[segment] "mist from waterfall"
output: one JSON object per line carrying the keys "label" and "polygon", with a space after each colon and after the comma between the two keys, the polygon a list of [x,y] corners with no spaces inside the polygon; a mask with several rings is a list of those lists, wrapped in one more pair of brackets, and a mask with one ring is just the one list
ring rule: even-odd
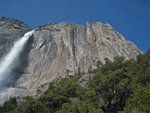
{"label": "mist from waterfall", "polygon": [[25,45],[29,38],[33,35],[34,31],[34,30],[27,32],[22,38],[16,41],[10,51],[4,58],[4,59],[1,60],[0,65],[0,92],[5,89],[10,87],[10,84],[13,82],[14,78],[13,74],[12,74],[16,67],[19,66],[19,61],[20,63],[19,59],[20,55],[23,50]]}

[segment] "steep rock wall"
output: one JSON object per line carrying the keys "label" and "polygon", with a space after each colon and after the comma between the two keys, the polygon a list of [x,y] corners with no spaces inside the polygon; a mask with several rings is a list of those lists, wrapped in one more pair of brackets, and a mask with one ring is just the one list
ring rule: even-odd
{"label": "steep rock wall", "polygon": [[23,88],[29,91],[31,95],[37,95],[47,89],[47,84],[53,80],[68,76],[69,75],[73,75],[79,68],[81,72],[87,73],[89,68],[95,68],[98,60],[104,63],[104,59],[107,58],[111,60],[116,56],[123,56],[127,59],[134,58],[139,54],[142,53],[136,46],[136,45],[129,41],[124,38],[121,34],[117,32],[107,23],[99,22],[91,24],[87,23],[86,27],[81,25],[76,24],[66,23],[57,23],[59,24],[54,23],[46,24],[37,28],[34,34],[34,40],[32,46],[32,48],[29,53],[29,57],[28,62],[29,64],[25,72],[17,82],[15,87]]}
{"label": "steep rock wall", "polygon": [[4,55],[6,55],[9,51],[13,45],[14,41],[17,40],[17,39],[22,37],[26,32],[31,30],[31,28],[30,28],[22,22],[18,20],[9,19],[9,18],[2,17],[1,19],[0,17],[0,58],[4,57]]}

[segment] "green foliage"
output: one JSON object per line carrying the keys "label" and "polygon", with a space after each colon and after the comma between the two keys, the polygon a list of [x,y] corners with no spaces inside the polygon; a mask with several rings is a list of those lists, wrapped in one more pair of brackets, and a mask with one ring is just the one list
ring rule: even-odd
{"label": "green foliage", "polygon": [[41,105],[43,104],[39,102],[34,99],[35,98],[29,97],[25,97],[23,98],[24,100],[25,101],[21,102],[21,104],[16,108],[15,113],[46,113],[46,111],[43,105]]}
{"label": "green foliage", "polygon": [[[127,105],[126,110],[128,107],[128,110],[131,102],[133,103],[131,105],[137,106],[133,104],[136,103],[136,98],[140,99],[138,105],[140,106],[134,107],[135,111],[138,108],[140,108],[136,111],[142,111],[146,112],[149,105],[150,105],[148,100],[150,100],[149,97],[148,93],[144,92],[149,90],[144,90],[145,89],[143,88],[148,86],[146,85],[150,83],[150,52],[147,52],[149,53],[142,55],[137,56],[137,60],[133,60],[133,59],[125,61],[123,57],[116,57],[113,62],[108,59],[105,59],[105,64],[103,64],[100,69],[99,67],[95,72],[95,74],[93,78],[89,83],[89,88],[93,88],[95,90],[97,98],[99,101],[99,105],[102,110],[107,113],[115,113],[119,111],[122,111],[125,105]],[[139,92],[140,91],[142,92],[143,89],[143,95],[144,96],[140,97],[141,96]],[[134,97],[135,98],[130,98],[130,97]],[[131,112],[132,111],[128,112],[131,113]],[[126,112],[128,111],[123,111]]]}
{"label": "green foliage", "polygon": [[130,75],[127,68],[130,63],[128,62],[130,61],[125,61],[123,57],[118,57],[114,59],[114,62],[112,62],[107,59],[105,60],[106,64],[105,64],[101,67],[99,73],[98,71],[90,82],[89,85],[90,88],[94,88],[95,91],[99,100],[100,106],[103,110],[103,111],[108,112],[113,112],[111,111],[117,112],[118,110],[122,110],[123,106],[124,106],[127,99],[131,93],[131,91],[129,87],[130,85]]}
{"label": "green foliage", "polygon": [[135,64],[134,65],[134,74],[135,72],[134,76],[130,76],[132,77],[132,82],[131,87],[133,92],[128,99],[126,103],[126,106],[124,107],[124,111],[118,113],[136,113],[134,112],[143,113],[149,113],[150,111],[150,106],[149,108],[150,104],[150,48],[147,53],[142,55],[137,56],[137,60]]}
{"label": "green foliage", "polygon": [[135,90],[133,94],[128,100],[125,108],[124,108],[127,113],[130,113],[134,111],[142,113],[150,113],[150,84],[146,85],[148,86],[143,87],[141,86],[137,87],[137,89]]}
{"label": "green foliage", "polygon": [[50,83],[48,90],[42,95],[41,95],[39,99],[35,99],[31,97],[24,97],[22,102],[18,106],[15,98],[10,99],[9,101],[4,103],[0,108],[0,113],[58,113],[150,113],[150,106],[149,108],[150,102],[150,49],[146,54],[142,54],[137,56],[136,60],[132,59],[126,60],[122,57],[118,57],[114,58],[114,61],[110,61],[109,59],[105,58],[105,65],[100,62],[97,63],[97,69],[89,70],[89,74],[93,74],[93,78],[89,82],[86,88],[81,87],[78,83],[78,81],[82,75],[79,67],[78,72],[75,76],[61,79],[59,82],[55,82]]}
{"label": "green foliage", "polygon": [[57,84],[53,84],[55,83],[50,84],[48,91],[45,92],[39,99],[39,101],[43,103],[44,106],[48,109],[50,108],[54,110],[55,111],[60,110],[58,109],[62,109],[61,108],[64,103],[68,103],[70,102],[70,98],[76,97],[80,97],[80,95],[81,95],[83,91],[84,93],[84,88],[83,88],[78,84],[77,83],[77,82],[80,77],[79,73],[78,75],[74,76],[69,78],[69,80],[65,78],[64,78]]}
{"label": "green foliage", "polygon": [[62,105],[62,109],[56,112],[57,113],[103,113],[101,109],[97,108],[96,108],[90,103],[85,102],[87,101],[80,101],[76,104],[72,105],[66,103]]}
{"label": "green foliage", "polygon": [[16,98],[11,98],[11,99],[3,104],[4,105],[0,107],[0,113],[8,113],[12,111],[15,111],[13,110],[17,108],[17,103]]}

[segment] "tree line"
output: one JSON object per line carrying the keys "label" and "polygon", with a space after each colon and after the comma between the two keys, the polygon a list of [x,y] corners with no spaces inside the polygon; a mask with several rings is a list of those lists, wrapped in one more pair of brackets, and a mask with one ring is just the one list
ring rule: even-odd
{"label": "tree line", "polygon": [[58,82],[51,82],[47,91],[42,94],[37,100],[32,97],[23,97],[23,101],[18,104],[16,98],[12,98],[8,101],[3,104],[0,108],[0,113],[150,113],[150,48],[147,53],[138,55],[135,59],[126,60],[122,57],[115,57],[113,62],[108,59],[105,59],[105,65],[100,62],[97,63],[97,69],[89,70],[89,73],[93,75],[92,79],[87,84],[86,88],[84,88],[78,84],[78,81],[83,74],[79,72],[75,75],[71,77],[62,79]]}

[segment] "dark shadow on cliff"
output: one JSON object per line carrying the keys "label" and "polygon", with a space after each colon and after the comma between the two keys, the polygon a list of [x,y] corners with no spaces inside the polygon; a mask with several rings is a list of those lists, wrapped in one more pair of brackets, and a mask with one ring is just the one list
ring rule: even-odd
{"label": "dark shadow on cliff", "polygon": [[10,87],[14,87],[15,84],[18,79],[24,74],[27,67],[28,67],[29,61],[29,56],[28,56],[32,46],[32,44],[34,40],[34,37],[33,39],[34,36],[31,36],[28,40],[24,47],[23,51],[20,53],[19,60],[19,64],[13,71],[11,77],[12,75],[11,79],[12,80],[8,82],[10,83],[6,86]]}

